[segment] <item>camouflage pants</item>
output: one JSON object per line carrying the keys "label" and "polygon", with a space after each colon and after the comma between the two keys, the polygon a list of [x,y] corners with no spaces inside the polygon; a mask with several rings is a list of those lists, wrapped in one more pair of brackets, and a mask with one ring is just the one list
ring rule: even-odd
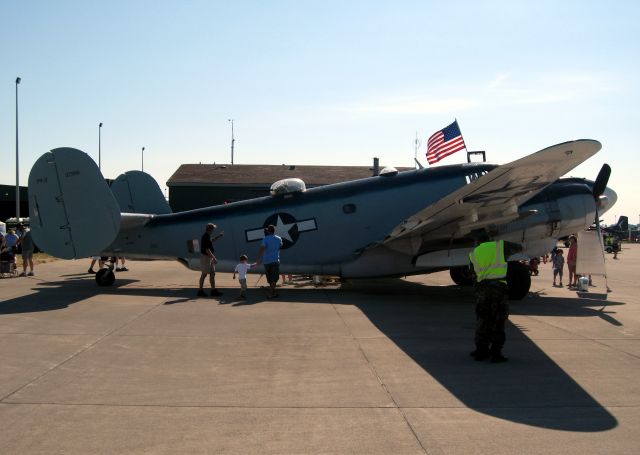
{"label": "camouflage pants", "polygon": [[505,341],[505,325],[509,315],[507,285],[494,281],[488,282],[480,282],[476,289],[476,327],[475,340],[476,348],[482,352],[500,353]]}

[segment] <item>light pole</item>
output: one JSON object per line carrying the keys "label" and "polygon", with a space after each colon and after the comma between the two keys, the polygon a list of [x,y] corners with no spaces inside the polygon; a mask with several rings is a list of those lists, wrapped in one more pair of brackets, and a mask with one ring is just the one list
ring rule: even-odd
{"label": "light pole", "polygon": [[143,146],[141,150],[142,158],[142,172],[144,172],[144,153],[145,147]]}
{"label": "light pole", "polygon": [[18,122],[18,86],[21,82],[21,78],[17,76],[15,83],[15,90],[16,130],[16,219],[18,223],[20,220],[20,199],[19,176],[19,157]]}
{"label": "light pole", "polygon": [[231,131],[232,135],[231,142],[231,163],[233,166],[234,162],[234,141],[235,143],[234,134],[234,119],[228,119],[229,122],[231,122]]}
{"label": "light pole", "polygon": [[101,129],[103,125],[103,124],[101,121],[99,124],[99,168],[101,171]]}

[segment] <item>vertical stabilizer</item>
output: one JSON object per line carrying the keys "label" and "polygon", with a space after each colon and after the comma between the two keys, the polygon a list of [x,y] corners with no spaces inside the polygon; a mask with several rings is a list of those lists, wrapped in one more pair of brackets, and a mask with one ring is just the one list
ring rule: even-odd
{"label": "vertical stabilizer", "polygon": [[617,223],[615,227],[619,230],[622,231],[629,231],[628,218],[627,216],[620,216]]}
{"label": "vertical stabilizer", "polygon": [[71,148],[56,148],[40,157],[32,167],[29,177],[29,207],[31,228],[35,242],[44,251],[55,256],[67,259],[86,257],[97,254],[107,248],[116,237],[120,226],[120,210],[116,201],[94,161],[84,152]]}
{"label": "vertical stabilizer", "polygon": [[120,211],[124,213],[165,214],[172,213],[169,205],[164,197],[160,188],[155,180],[149,174],[139,171],[128,171],[115,179],[111,184],[111,190],[120,207]]}

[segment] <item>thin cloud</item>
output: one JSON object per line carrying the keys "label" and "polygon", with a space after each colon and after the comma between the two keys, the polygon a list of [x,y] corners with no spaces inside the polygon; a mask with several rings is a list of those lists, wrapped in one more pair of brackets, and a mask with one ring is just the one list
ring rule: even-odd
{"label": "thin cloud", "polygon": [[506,105],[539,104],[548,104],[595,97],[608,94],[616,90],[615,86],[610,79],[603,75],[590,73],[550,73],[537,75],[537,77],[529,79],[520,79],[499,75],[489,83],[482,97],[485,101],[495,104]]}
{"label": "thin cloud", "polygon": [[[345,116],[353,120],[364,117],[383,115],[408,115],[457,114],[465,111],[490,108],[497,106],[540,105],[587,99],[606,95],[618,89],[611,75],[592,73],[542,73],[520,77],[519,73],[503,72],[495,75],[492,79],[470,84],[449,84],[416,91],[415,95],[400,93],[374,97],[358,102],[341,104],[336,106],[325,106],[322,112]],[[441,93],[454,93],[458,95],[454,97],[439,97]]]}
{"label": "thin cloud", "polygon": [[369,114],[433,114],[453,112],[458,112],[476,107],[478,103],[474,98],[460,98],[432,99],[419,99],[419,100],[404,98],[389,99],[367,103],[338,107],[337,110],[345,113],[362,115]]}
{"label": "thin cloud", "polygon": [[504,82],[510,78],[510,73],[500,73],[495,76],[495,77],[489,84],[489,88],[493,89],[498,88],[503,85]]}

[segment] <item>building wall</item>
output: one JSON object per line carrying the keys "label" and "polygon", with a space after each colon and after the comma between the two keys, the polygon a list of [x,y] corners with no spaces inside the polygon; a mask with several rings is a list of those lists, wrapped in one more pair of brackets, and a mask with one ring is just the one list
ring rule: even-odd
{"label": "building wall", "polygon": [[258,187],[246,187],[234,186],[230,187],[216,186],[171,186],[169,189],[169,203],[173,212],[177,212],[196,209],[216,205],[259,197],[268,196],[270,186]]}
{"label": "building wall", "polygon": [[[15,185],[0,185],[0,221],[4,221],[11,217],[15,217],[16,206],[15,201]],[[27,187],[20,186],[20,214],[21,218],[27,217],[29,216],[28,195]]]}

